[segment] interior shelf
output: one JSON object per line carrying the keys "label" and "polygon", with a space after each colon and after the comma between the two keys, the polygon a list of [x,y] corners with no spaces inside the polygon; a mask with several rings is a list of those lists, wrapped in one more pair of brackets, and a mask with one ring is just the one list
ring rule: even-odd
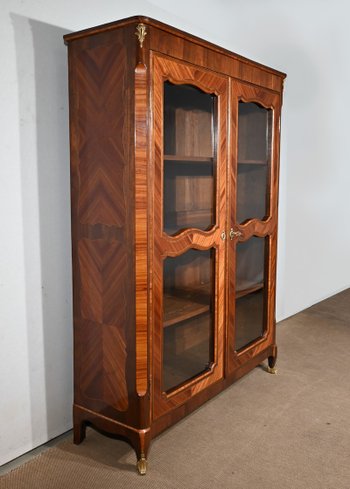
{"label": "interior shelf", "polygon": [[201,163],[205,162],[208,163],[212,163],[213,161],[213,157],[201,156],[196,156],[176,155],[171,155],[168,154],[164,155],[164,160],[169,161],[173,161],[186,163],[190,162],[193,163],[197,163],[195,162]]}
{"label": "interior shelf", "polygon": [[[164,317],[163,326],[166,327],[176,324],[204,313],[209,312],[210,308],[209,303],[204,303],[200,299],[208,295],[209,292],[207,284],[191,292],[192,294],[186,294],[186,297],[169,294],[164,294],[164,302],[163,306],[164,310]],[[236,299],[240,298],[256,291],[263,289],[264,284],[261,282],[245,286],[243,288],[236,290]]]}
{"label": "interior shelf", "polygon": [[267,160],[261,160],[243,159],[239,159],[238,162],[238,164],[245,165],[267,165]]}
{"label": "interior shelf", "polygon": [[212,213],[211,209],[204,209],[202,210],[190,210],[174,212],[166,214],[165,219],[165,223],[172,223],[173,225],[164,227],[164,232],[169,235],[179,232],[184,229],[198,229],[202,230],[207,231],[212,228],[214,224],[212,221]]}
{"label": "interior shelf", "polygon": [[193,298],[177,296],[176,295],[164,294],[164,302],[163,306],[164,310],[164,319],[163,326],[167,327],[183,321],[197,316],[206,312],[209,312],[210,308],[209,304],[204,304],[200,302],[196,301],[196,297]]}
{"label": "interior shelf", "polygon": [[264,285],[262,282],[260,283],[252,284],[248,286],[244,286],[244,288],[236,288],[236,299],[245,296],[249,294],[257,291],[263,289]]}

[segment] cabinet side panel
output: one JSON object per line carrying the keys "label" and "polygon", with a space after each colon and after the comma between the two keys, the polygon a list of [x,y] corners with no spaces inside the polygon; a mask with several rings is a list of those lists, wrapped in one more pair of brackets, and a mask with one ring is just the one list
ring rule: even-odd
{"label": "cabinet side panel", "polygon": [[135,385],[135,291],[134,238],[133,78],[134,40],[128,29],[121,29],[72,42],[69,46],[71,153],[72,224],[74,295],[75,403],[116,420],[133,424],[136,400]]}

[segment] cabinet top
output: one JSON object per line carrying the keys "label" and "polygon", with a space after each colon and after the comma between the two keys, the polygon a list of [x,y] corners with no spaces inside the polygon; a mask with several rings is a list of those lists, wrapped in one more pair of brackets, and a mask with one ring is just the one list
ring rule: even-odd
{"label": "cabinet top", "polygon": [[258,66],[267,71],[284,79],[286,74],[262,64],[251,60],[203,39],[149,17],[139,15],[130,17],[109,23],[64,35],[64,41],[67,45],[71,42],[79,39],[103,33],[128,26],[128,25],[142,23],[144,24],[179,37],[201,46],[225,55],[242,62],[256,66]]}

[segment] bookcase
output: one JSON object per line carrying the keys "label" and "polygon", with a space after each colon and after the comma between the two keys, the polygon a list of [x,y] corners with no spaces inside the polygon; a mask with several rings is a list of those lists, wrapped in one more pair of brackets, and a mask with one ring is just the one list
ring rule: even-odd
{"label": "bookcase", "polygon": [[150,440],[267,359],[269,373],[276,372],[275,296],[280,119],[284,74],[249,60],[155,20],[137,16],[65,36],[69,59],[74,338],[74,443],[83,442],[87,425],[127,439],[135,449],[139,473],[145,474]]}

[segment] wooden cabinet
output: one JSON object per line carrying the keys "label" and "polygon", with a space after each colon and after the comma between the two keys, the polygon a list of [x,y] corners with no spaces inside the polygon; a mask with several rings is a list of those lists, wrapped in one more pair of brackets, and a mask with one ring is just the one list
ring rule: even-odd
{"label": "wooden cabinet", "polygon": [[146,459],[151,439],[268,358],[269,372],[274,372],[277,352],[275,337],[275,294],[280,114],[284,74],[256,63],[154,20],[136,17],[65,36],[69,55],[73,277],[74,283],[74,434],[76,444],[84,440],[86,423],[128,439],[136,451],[140,474],[146,471]]}

